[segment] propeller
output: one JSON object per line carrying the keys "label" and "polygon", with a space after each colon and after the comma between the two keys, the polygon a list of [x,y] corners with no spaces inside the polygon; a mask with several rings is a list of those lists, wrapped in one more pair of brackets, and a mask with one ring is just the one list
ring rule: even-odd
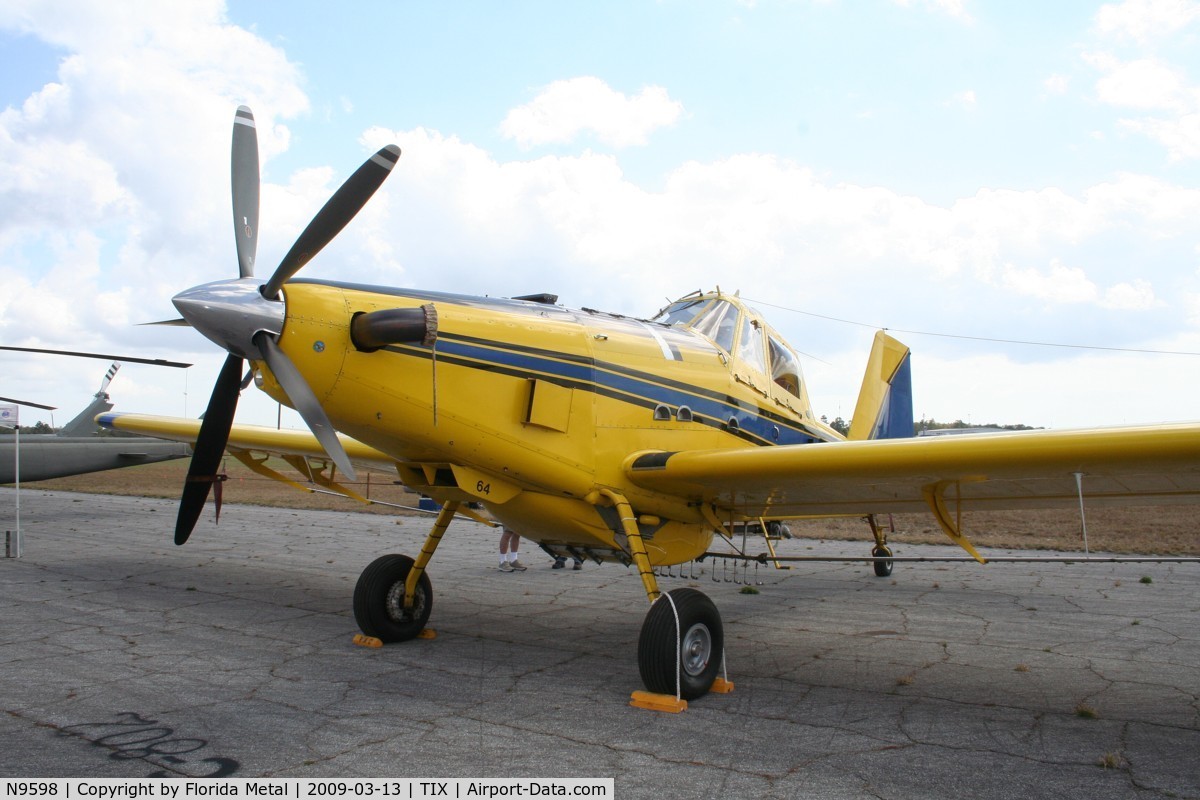
{"label": "propeller", "polygon": [[259,214],[259,198],[260,192],[258,151],[256,128],[252,112],[247,106],[239,106],[236,112],[232,135],[231,160],[231,186],[236,249],[239,263],[240,278],[254,277],[254,263],[256,255]]}
{"label": "propeller", "polygon": [[315,395],[291,361],[269,334],[260,332],[255,338],[270,369],[307,425],[340,470],[352,480],[356,477],[349,458],[337,437],[336,432]]}
{"label": "propeller", "polygon": [[218,378],[203,417],[180,502],[174,540],[176,545],[182,545],[187,541],[201,513],[213,484],[221,478],[215,474],[223,456],[237,405],[243,360],[240,356],[229,354]]}
{"label": "propeller", "polygon": [[337,235],[361,209],[388,176],[398,160],[401,151],[394,145],[387,145],[360,166],[331,197],[301,234],[262,290],[263,296],[270,300],[278,299],[278,293],[283,284],[292,277]]}
{"label": "propeller", "polygon": [[399,147],[387,145],[365,161],[338,189],[309,223],[266,283],[254,277],[258,232],[260,187],[257,136],[253,114],[247,106],[240,106],[235,115],[231,151],[231,184],[235,238],[240,278],[203,285],[180,293],[172,300],[187,323],[230,352],[212,392],[195,447],[178,512],[175,542],[182,545],[191,534],[214,483],[224,479],[216,474],[229,437],[240,391],[248,384],[241,376],[245,359],[265,361],[278,383],[333,462],[350,480],[356,479],[352,464],[318,398],[278,342],[287,312],[280,294],[282,287],[317,254],[353,219],[391,172],[400,155]]}

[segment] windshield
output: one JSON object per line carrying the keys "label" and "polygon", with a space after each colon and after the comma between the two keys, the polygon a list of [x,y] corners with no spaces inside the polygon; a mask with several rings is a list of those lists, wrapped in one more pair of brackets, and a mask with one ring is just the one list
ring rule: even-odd
{"label": "windshield", "polygon": [[654,317],[652,321],[671,326],[687,326],[704,307],[708,303],[708,299],[698,298],[676,301]]}
{"label": "windshield", "polygon": [[692,329],[708,338],[727,352],[732,352],[734,337],[738,315],[737,307],[727,301],[718,300],[706,308],[692,323]]}

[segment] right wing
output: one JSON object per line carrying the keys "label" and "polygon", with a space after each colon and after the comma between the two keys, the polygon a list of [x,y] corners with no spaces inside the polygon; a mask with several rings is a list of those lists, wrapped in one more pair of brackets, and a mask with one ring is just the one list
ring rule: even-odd
{"label": "right wing", "polygon": [[[263,426],[235,425],[231,429],[226,449],[232,453],[244,452],[329,460],[328,456],[314,435],[307,431],[274,429]],[[187,443],[193,446],[198,436],[202,420],[128,413],[107,413],[96,416],[96,422],[102,427]],[[351,438],[337,434],[352,462],[371,468],[394,470],[397,462],[385,454]]]}

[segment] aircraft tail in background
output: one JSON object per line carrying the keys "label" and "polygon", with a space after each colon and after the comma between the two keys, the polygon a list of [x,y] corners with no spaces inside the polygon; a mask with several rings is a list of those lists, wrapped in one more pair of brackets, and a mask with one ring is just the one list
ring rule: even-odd
{"label": "aircraft tail in background", "polygon": [[106,390],[120,367],[120,362],[114,362],[106,373],[99,390],[94,396],[92,402],[74,418],[58,431],[59,436],[69,437],[90,436],[99,432],[100,428],[95,422],[96,415],[112,410],[113,404]]}
{"label": "aircraft tail in background", "polygon": [[907,346],[882,331],[878,331],[875,337],[847,438],[853,440],[907,438],[914,436],[910,352]]}

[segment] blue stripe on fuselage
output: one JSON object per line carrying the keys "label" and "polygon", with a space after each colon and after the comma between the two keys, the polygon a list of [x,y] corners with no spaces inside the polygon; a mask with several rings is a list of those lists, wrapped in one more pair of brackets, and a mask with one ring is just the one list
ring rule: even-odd
{"label": "blue stripe on fuselage", "polygon": [[[660,403],[672,407],[688,406],[699,421],[724,428],[731,418],[736,420],[738,430],[730,432],[757,444],[794,444],[815,442],[821,440],[795,421],[740,402],[735,398],[633,370],[583,357],[525,348],[513,349],[494,343],[483,345],[450,334],[439,337],[436,347],[438,360],[449,360],[478,369],[499,371],[517,376],[540,376],[588,391],[598,391],[605,395],[651,408]],[[395,352],[431,358],[432,351],[414,346],[394,346],[386,349]]]}

